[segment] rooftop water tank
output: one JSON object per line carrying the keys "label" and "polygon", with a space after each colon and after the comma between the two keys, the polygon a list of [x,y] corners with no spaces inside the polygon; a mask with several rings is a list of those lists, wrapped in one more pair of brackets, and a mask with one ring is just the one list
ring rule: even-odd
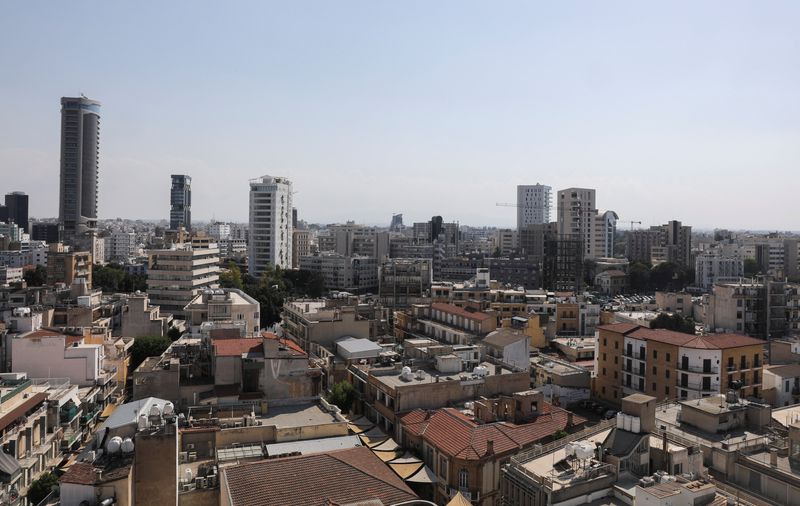
{"label": "rooftop water tank", "polygon": [[122,442],[122,438],[118,436],[113,436],[106,444],[106,450],[108,454],[115,454],[120,451]]}
{"label": "rooftop water tank", "polygon": [[166,402],[163,409],[163,415],[166,416],[170,416],[174,414],[174,407],[173,403],[169,402]]}
{"label": "rooftop water tank", "polygon": [[123,439],[121,446],[121,451],[124,453],[128,454],[133,452],[134,450],[134,444],[133,440],[129,437]]}

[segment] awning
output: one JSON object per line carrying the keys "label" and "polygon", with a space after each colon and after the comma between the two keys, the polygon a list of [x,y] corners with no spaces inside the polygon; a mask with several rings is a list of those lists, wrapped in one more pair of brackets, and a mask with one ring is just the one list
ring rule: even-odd
{"label": "awning", "polygon": [[470,506],[473,504],[465,498],[459,490],[447,504],[447,506]]}
{"label": "awning", "polygon": [[423,461],[416,457],[412,454],[408,452],[407,452],[400,458],[395,459],[392,463],[423,463],[421,462]]}
{"label": "awning", "polygon": [[389,462],[395,460],[399,456],[399,452],[393,451],[375,451],[373,448],[373,453],[384,462]]}
{"label": "awning", "polygon": [[405,480],[419,471],[424,465],[421,461],[412,463],[397,463],[393,461],[388,463],[388,464],[397,475],[401,478]]}
{"label": "awning", "polygon": [[65,402],[72,401],[73,403],[76,407],[80,407],[81,403],[81,401],[79,397],[77,392],[75,392],[70,395],[67,398]]}
{"label": "awning", "polygon": [[358,434],[362,433],[374,427],[376,425],[368,419],[363,416],[355,420],[349,422],[348,427],[353,433]]}
{"label": "awning", "polygon": [[382,443],[388,436],[380,429],[376,427],[373,427],[368,430],[360,434],[361,435],[366,437],[372,440],[376,440],[380,439]]}
{"label": "awning", "polygon": [[438,481],[435,475],[431,469],[425,464],[419,471],[405,480],[405,481],[409,482],[418,483],[435,483]]}
{"label": "awning", "polygon": [[21,471],[21,467],[17,460],[10,455],[0,450],[0,470],[3,474],[8,475],[11,479],[8,481],[12,481]]}
{"label": "awning", "polygon": [[386,440],[386,436],[379,437],[375,438],[376,437],[370,437],[364,434],[359,434],[358,436],[364,445],[371,448],[377,446],[381,444]]}
{"label": "awning", "polygon": [[117,406],[114,404],[108,404],[103,411],[99,417],[104,419],[107,418],[113,413]]}
{"label": "awning", "polygon": [[391,438],[389,438],[379,444],[371,447],[374,451],[393,451],[398,449],[399,445]]}

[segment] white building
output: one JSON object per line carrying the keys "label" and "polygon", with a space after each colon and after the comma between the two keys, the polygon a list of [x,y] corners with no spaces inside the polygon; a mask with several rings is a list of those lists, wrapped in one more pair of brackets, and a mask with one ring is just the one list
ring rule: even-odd
{"label": "white building", "polygon": [[28,376],[40,378],[59,377],[69,378],[71,384],[82,386],[93,386],[104,382],[108,375],[103,369],[104,347],[100,344],[85,344],[81,336],[66,336],[50,330],[38,330],[21,335],[13,340],[11,348],[12,353],[11,372],[26,372]]}
{"label": "white building", "polygon": [[730,256],[718,251],[710,251],[697,255],[695,262],[695,284],[702,288],[709,289],[715,284],[734,283],[744,276],[744,265],[741,256]]}
{"label": "white building", "polygon": [[528,225],[537,224],[546,224],[550,222],[551,196],[551,187],[537,183],[536,185],[517,185],[517,231]]}
{"label": "white building", "polygon": [[147,291],[151,304],[160,306],[161,311],[172,314],[179,318],[184,316],[184,307],[191,302],[202,289],[217,286],[219,275],[219,251],[216,247],[193,249],[187,245],[175,246],[175,249],[150,251],[148,268]]}
{"label": "white building", "polygon": [[108,262],[118,260],[126,261],[131,258],[136,257],[138,253],[138,246],[135,232],[116,231],[104,238],[105,243],[104,250],[105,260]]}
{"label": "white building", "polygon": [[13,283],[21,282],[23,279],[23,271],[22,267],[18,267],[0,266],[0,285],[9,285]]}
{"label": "white building", "polygon": [[277,266],[287,269],[291,268],[292,256],[292,182],[285,178],[266,175],[250,181],[250,195],[248,257],[250,274],[256,277],[260,276],[267,266]]}
{"label": "white building", "polygon": [[231,236],[231,223],[213,222],[207,226],[208,235],[218,240],[219,241],[229,239]]}

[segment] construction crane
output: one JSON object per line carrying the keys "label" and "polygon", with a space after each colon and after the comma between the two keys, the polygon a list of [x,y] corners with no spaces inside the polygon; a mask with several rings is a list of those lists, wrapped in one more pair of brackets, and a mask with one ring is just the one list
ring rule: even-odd
{"label": "construction crane", "polygon": [[525,206],[513,203],[496,203],[496,206],[507,207],[527,207]]}
{"label": "construction crane", "polygon": [[637,221],[631,220],[630,222],[631,232],[633,229],[634,224],[638,224],[641,225],[642,223],[641,221]]}

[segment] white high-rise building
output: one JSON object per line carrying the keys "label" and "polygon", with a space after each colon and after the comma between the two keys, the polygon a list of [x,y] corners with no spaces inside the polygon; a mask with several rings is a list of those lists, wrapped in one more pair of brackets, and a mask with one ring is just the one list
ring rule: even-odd
{"label": "white high-rise building", "polygon": [[250,181],[250,200],[248,254],[248,262],[249,273],[255,277],[259,277],[267,266],[277,266],[287,269],[292,268],[292,182],[283,177],[275,177],[266,175]]}
{"label": "white high-rise building", "polygon": [[517,185],[517,231],[528,225],[539,224],[545,224],[550,222],[551,196],[551,187],[537,183],[536,185]]}

